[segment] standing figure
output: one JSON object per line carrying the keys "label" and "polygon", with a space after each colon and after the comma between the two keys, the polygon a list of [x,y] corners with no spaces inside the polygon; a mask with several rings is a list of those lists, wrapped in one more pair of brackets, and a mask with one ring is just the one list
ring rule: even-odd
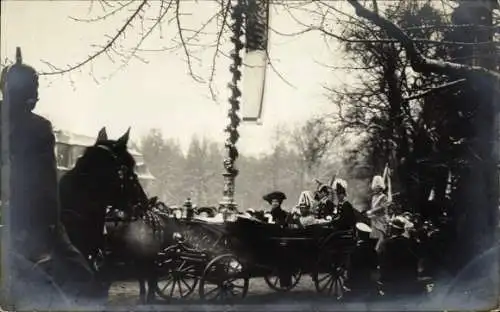
{"label": "standing figure", "polygon": [[1,156],[10,158],[10,204],[9,202],[11,243],[13,251],[35,265],[45,270],[66,293],[79,297],[86,294],[90,295],[96,290],[92,270],[82,255],[70,242],[63,225],[61,224],[55,151],[55,138],[50,121],[32,112],[38,100],[38,75],[34,68],[22,63],[20,49],[18,48],[16,57],[17,63],[3,69],[0,80],[0,85],[9,114],[7,118],[9,124],[2,124],[1,131],[8,131],[9,143],[9,154]]}
{"label": "standing figure", "polygon": [[349,287],[351,290],[351,294],[361,300],[360,296],[367,298],[373,296],[377,293],[376,280],[372,277],[375,275],[378,262],[378,256],[370,240],[371,228],[363,223],[357,223],[356,227],[357,231],[356,231],[358,240],[357,241],[356,247],[351,255],[349,275]]}
{"label": "standing figure", "polygon": [[284,193],[279,191],[275,191],[268,194],[263,197],[264,200],[268,202],[271,206],[271,215],[275,223],[283,227],[287,225],[288,213],[284,210],[283,210],[281,206],[286,197]]}
{"label": "standing figure", "polygon": [[343,231],[354,230],[356,223],[356,217],[354,209],[350,202],[347,199],[347,191],[346,193],[347,186],[347,182],[343,180],[336,180],[335,183],[335,192],[338,199],[338,207],[337,205],[338,213],[337,211],[338,216],[336,220],[337,229]]}
{"label": "standing figure", "polygon": [[382,243],[379,254],[380,274],[380,281],[382,285],[384,293],[390,296],[408,295],[415,294],[420,291],[418,281],[418,258],[415,249],[415,245],[412,240],[404,235],[405,231],[405,223],[397,217],[389,222],[390,237]]}
{"label": "standing figure", "polygon": [[322,185],[318,190],[318,203],[317,218],[322,219],[326,219],[327,216],[333,217],[333,216],[335,212],[335,206],[330,196],[329,187],[326,185]]}
{"label": "standing figure", "polygon": [[378,240],[375,248],[379,252],[380,245],[387,234],[387,225],[389,218],[389,214],[390,202],[388,199],[386,194],[384,194],[385,184],[383,178],[380,176],[375,176],[372,181],[371,189],[374,193],[372,197],[371,209],[367,211],[367,215],[371,220],[371,226],[372,230],[371,234],[371,238]]}

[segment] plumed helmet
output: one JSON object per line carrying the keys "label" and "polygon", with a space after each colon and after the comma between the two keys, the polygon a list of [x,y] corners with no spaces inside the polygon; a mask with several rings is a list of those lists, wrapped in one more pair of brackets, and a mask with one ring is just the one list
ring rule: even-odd
{"label": "plumed helmet", "polygon": [[342,194],[347,195],[347,188],[348,186],[347,181],[346,181],[342,179],[336,179],[334,182],[334,188],[337,194]]}
{"label": "plumed helmet", "polygon": [[329,186],[325,184],[321,185],[318,189],[319,194],[320,193],[325,192],[325,193],[329,193]]}
{"label": "plumed helmet", "polygon": [[17,103],[22,102],[31,105],[30,110],[34,108],[34,105],[38,99],[38,74],[34,68],[28,65],[22,63],[21,49],[18,47],[16,51],[16,63],[3,69],[0,78],[0,87],[5,98],[5,92],[8,92],[10,99]]}
{"label": "plumed helmet", "polygon": [[371,188],[373,190],[375,190],[377,188],[385,189],[385,184],[384,180],[382,176],[377,175],[375,176],[374,176],[372,181]]}

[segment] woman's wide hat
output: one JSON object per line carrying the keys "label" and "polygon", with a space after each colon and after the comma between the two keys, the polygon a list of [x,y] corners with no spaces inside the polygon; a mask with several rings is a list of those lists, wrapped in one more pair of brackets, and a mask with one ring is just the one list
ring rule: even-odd
{"label": "woman's wide hat", "polygon": [[263,199],[269,203],[273,202],[271,201],[273,200],[277,200],[281,202],[286,199],[287,199],[286,195],[283,192],[279,191],[276,191],[269,193],[264,196],[263,195]]}

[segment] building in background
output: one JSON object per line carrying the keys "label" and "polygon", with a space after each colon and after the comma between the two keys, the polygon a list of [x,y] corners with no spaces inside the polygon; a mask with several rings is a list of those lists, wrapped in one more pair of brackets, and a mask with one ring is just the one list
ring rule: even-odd
{"label": "building in background", "polygon": [[[95,141],[94,137],[87,136],[79,134],[72,133],[58,129],[54,131],[56,142],[56,152],[58,175],[59,178],[66,172],[74,167],[78,159],[84,152],[86,147],[94,145]],[[151,173],[145,163],[143,155],[138,151],[132,148],[128,148],[129,152],[134,158],[136,162],[136,171],[141,184],[145,190],[149,189],[151,185],[155,181],[155,177]]]}

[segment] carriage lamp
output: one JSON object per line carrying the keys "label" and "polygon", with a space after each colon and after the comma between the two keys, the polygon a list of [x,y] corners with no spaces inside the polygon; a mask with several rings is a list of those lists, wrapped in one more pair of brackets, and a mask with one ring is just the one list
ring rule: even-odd
{"label": "carriage lamp", "polygon": [[231,274],[232,273],[237,273],[241,272],[242,268],[242,265],[236,260],[231,260],[228,265]]}
{"label": "carriage lamp", "polygon": [[183,241],[183,237],[181,233],[177,232],[174,232],[172,237],[174,238],[172,239],[178,243],[182,242]]}

